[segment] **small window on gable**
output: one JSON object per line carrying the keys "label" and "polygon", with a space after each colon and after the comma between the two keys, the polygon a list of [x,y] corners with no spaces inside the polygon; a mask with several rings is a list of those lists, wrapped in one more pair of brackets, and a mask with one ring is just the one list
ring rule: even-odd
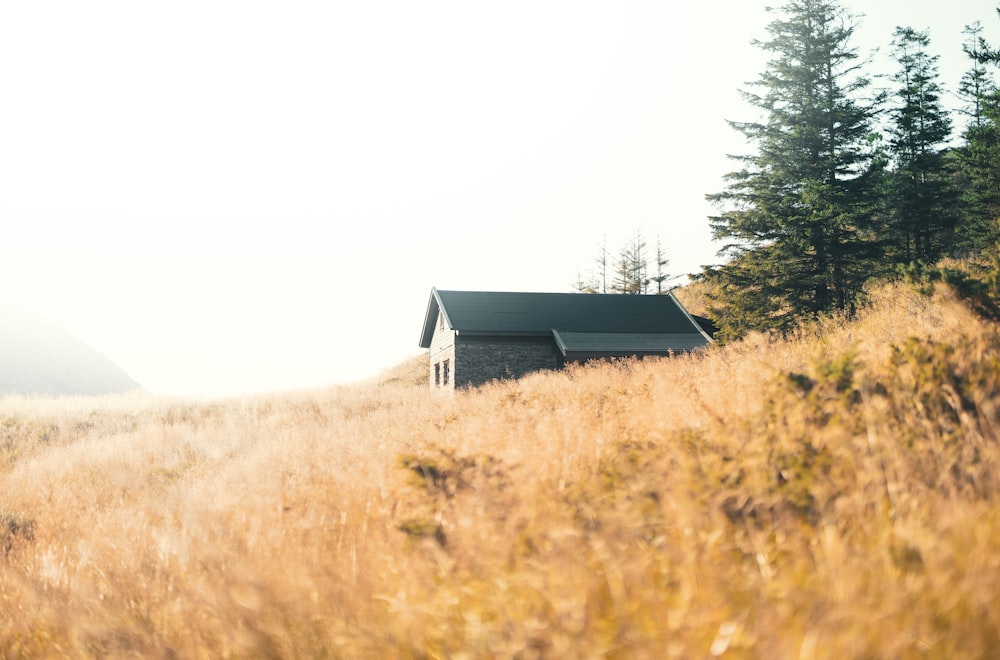
{"label": "small window on gable", "polygon": [[450,360],[443,360],[443,385],[446,386],[449,384],[450,370]]}
{"label": "small window on gable", "polygon": [[443,331],[445,328],[444,317],[442,312],[439,312],[438,319],[438,329]]}
{"label": "small window on gable", "polygon": [[441,367],[440,363],[434,363],[434,382],[435,386],[440,386],[441,382]]}

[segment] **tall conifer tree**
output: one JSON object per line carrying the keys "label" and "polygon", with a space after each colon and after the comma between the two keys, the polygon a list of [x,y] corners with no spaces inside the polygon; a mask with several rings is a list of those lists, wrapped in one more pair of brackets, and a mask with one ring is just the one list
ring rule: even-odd
{"label": "tall conifer tree", "polygon": [[720,253],[731,258],[726,263],[704,273],[720,294],[713,304],[724,337],[737,337],[751,329],[788,328],[799,315],[851,308],[864,281],[870,276],[880,250],[868,174],[874,161],[870,141],[877,103],[860,97],[870,82],[860,74],[857,51],[849,45],[854,31],[853,19],[833,0],[790,0],[768,27],[768,39],[753,42],[771,56],[765,70],[754,84],[759,93],[743,92],[745,99],[763,113],[760,122],[729,122],[757,148],[756,154],[736,158],[744,168],[726,176],[727,190],[707,197],[723,211],[710,219],[714,239],[726,241]]}
{"label": "tall conifer tree", "polygon": [[1000,63],[1000,53],[993,51],[982,35],[982,25],[976,23],[964,29],[967,36],[963,49],[971,61],[971,67],[963,77],[959,87],[959,94],[965,103],[965,112],[971,119],[963,134],[964,144],[955,152],[962,186],[962,217],[957,230],[957,246],[965,251],[976,252],[989,248],[1000,241],[1000,151],[1000,96],[987,65]]}
{"label": "tall conifer tree", "polygon": [[995,91],[995,85],[992,76],[987,68],[987,63],[990,47],[982,35],[983,29],[982,24],[977,22],[966,26],[962,33],[966,35],[966,40],[963,45],[963,52],[968,56],[972,63],[970,68],[963,76],[959,84],[958,94],[964,103],[963,113],[970,118],[969,125],[973,127],[981,126],[985,119],[984,101]]}
{"label": "tall conifer tree", "polygon": [[614,263],[614,278],[610,288],[611,293],[628,294],[646,294],[650,280],[647,276],[646,242],[639,231],[634,233],[632,241],[621,249],[618,257]]}
{"label": "tall conifer tree", "polygon": [[942,90],[938,82],[937,57],[928,53],[930,34],[899,26],[894,32],[893,53],[899,68],[891,78],[897,85],[891,110],[890,145],[894,169],[889,180],[889,204],[892,221],[892,250],[890,257],[899,262],[908,263],[915,260],[934,261],[950,247],[953,229],[957,220],[956,207],[957,197],[946,167],[943,151],[951,130],[951,120],[941,101]]}
{"label": "tall conifer tree", "polygon": [[655,275],[649,278],[651,284],[656,283],[656,295],[662,295],[668,292],[667,283],[671,278],[666,268],[669,264],[669,260],[666,252],[662,245],[660,237],[658,235],[654,260],[655,266]]}

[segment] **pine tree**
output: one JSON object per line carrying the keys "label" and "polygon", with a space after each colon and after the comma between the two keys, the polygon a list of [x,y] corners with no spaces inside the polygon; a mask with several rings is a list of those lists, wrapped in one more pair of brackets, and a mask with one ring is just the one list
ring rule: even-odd
{"label": "pine tree", "polygon": [[636,231],[633,236],[630,256],[631,274],[632,279],[631,288],[631,293],[640,294],[647,294],[650,281],[648,274],[648,266],[646,249],[647,245],[645,240],[640,232]]}
{"label": "pine tree", "polygon": [[983,29],[982,25],[978,21],[966,26],[963,32],[967,37],[962,49],[972,62],[972,66],[963,76],[959,84],[958,95],[964,102],[963,113],[970,118],[969,126],[974,127],[981,126],[985,119],[984,101],[995,91],[995,85],[986,65],[989,46],[982,35]]}
{"label": "pine tree", "polygon": [[957,229],[956,246],[967,252],[977,252],[988,249],[1000,240],[1000,137],[1000,96],[987,65],[1000,63],[1000,53],[994,52],[982,36],[982,27],[978,22],[964,29],[967,36],[963,49],[971,61],[971,67],[963,77],[958,91],[965,104],[965,111],[970,121],[963,134],[964,144],[954,153],[962,189],[962,217]]}
{"label": "pine tree", "polygon": [[594,292],[607,293],[608,289],[607,280],[609,262],[608,260],[607,239],[606,234],[602,239],[599,249],[598,255],[594,259],[599,269],[597,278],[594,288]]}
{"label": "pine tree", "polygon": [[[658,238],[654,265],[656,276],[648,276],[651,268],[647,253],[647,243],[641,231],[636,229],[630,242],[625,244],[618,252],[614,260],[610,259],[605,236],[600,245],[598,255],[594,260],[599,270],[597,274],[589,273],[585,275],[579,272],[570,287],[577,292],[588,293],[649,294],[652,283],[657,282],[657,294],[666,293],[665,283],[672,278],[665,269],[669,262]],[[611,280],[607,281],[610,274]]]}
{"label": "pine tree", "polygon": [[649,278],[651,284],[656,283],[656,295],[662,295],[667,292],[666,284],[671,278],[666,269],[669,264],[669,260],[663,247],[659,235],[657,238],[655,257],[655,275]]}
{"label": "pine tree", "polygon": [[573,290],[579,293],[586,293],[590,294],[597,293],[598,283],[594,277],[584,278],[583,274],[578,271],[576,279],[572,285]]}
{"label": "pine tree", "polygon": [[832,309],[850,309],[865,280],[871,275],[880,253],[871,185],[874,157],[869,143],[878,103],[859,98],[870,82],[860,74],[857,51],[849,46],[854,30],[853,19],[832,0],[791,0],[780,10],[784,16],[768,24],[769,39],[753,42],[772,56],[755,85],[761,93],[743,92],[744,98],[764,114],[760,122],[729,122],[757,148],[757,154],[738,157],[744,168],[726,176],[727,190],[707,197],[724,211],[710,220],[714,238],[726,242],[719,254],[730,257],[729,261],[704,273],[720,294],[713,307],[724,337],[734,337],[754,328],[789,328],[801,314],[813,314]]}
{"label": "pine tree", "polygon": [[622,294],[645,294],[648,289],[649,280],[647,274],[646,243],[640,232],[635,232],[632,241],[624,246],[614,264],[611,292]]}
{"label": "pine tree", "polygon": [[889,205],[891,217],[892,246],[890,258],[903,263],[919,260],[930,262],[940,257],[950,246],[957,217],[955,210],[957,200],[945,162],[944,147],[951,131],[951,120],[941,101],[942,90],[938,82],[937,57],[928,53],[930,38],[927,32],[919,32],[909,27],[898,27],[894,33],[894,56],[900,69],[891,77],[898,85],[894,96],[896,103],[891,109],[890,146],[893,168],[889,181]]}

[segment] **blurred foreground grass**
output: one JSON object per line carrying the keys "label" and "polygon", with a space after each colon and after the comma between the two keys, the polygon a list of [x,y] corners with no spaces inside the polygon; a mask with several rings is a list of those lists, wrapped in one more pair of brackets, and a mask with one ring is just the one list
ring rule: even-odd
{"label": "blurred foreground grass", "polygon": [[792,338],[756,336],[698,356],[592,365],[448,395],[426,391],[426,366],[416,360],[376,381],[333,390],[201,404],[142,398],[79,400],[0,400],[0,652],[5,657],[708,657],[987,657],[1000,648],[1000,339],[996,326],[940,285],[933,296],[896,284],[871,291],[872,304],[855,319],[819,321]]}

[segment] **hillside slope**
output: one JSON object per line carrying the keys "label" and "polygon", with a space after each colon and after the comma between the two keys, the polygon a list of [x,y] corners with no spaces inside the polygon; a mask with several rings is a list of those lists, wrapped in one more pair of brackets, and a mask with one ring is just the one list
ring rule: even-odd
{"label": "hillside slope", "polygon": [[96,395],[127,392],[140,388],[138,384],[109,359],[57,325],[29,314],[0,310],[0,394],[49,395]]}
{"label": "hillside slope", "polygon": [[416,361],[378,383],[305,394],[195,405],[153,399],[67,404],[56,401],[0,401],[0,652],[3,656],[472,657],[915,657],[986,657],[1000,647],[1000,338],[997,327],[946,292],[929,297],[901,285],[874,290],[872,307],[850,322],[828,319],[789,339],[758,336],[692,356],[581,367],[448,395],[420,386]]}

